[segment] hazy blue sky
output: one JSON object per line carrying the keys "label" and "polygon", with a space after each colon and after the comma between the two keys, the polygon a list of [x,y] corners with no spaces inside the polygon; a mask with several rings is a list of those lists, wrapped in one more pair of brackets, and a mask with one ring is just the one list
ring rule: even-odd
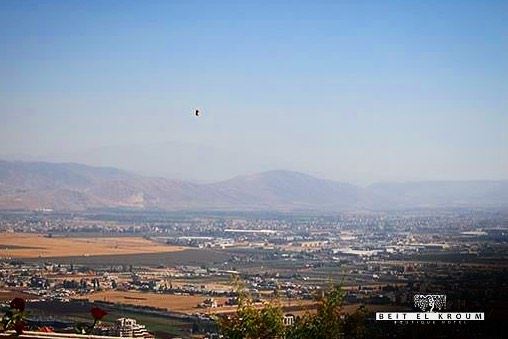
{"label": "hazy blue sky", "polygon": [[[235,175],[272,169],[293,169],[328,178],[359,183],[388,180],[451,179],[508,179],[508,1],[125,1],[12,1],[0,1],[0,157],[7,158],[42,159],[118,166],[143,173],[199,180],[217,180]],[[198,119],[191,115],[195,106],[203,108],[204,116]]]}

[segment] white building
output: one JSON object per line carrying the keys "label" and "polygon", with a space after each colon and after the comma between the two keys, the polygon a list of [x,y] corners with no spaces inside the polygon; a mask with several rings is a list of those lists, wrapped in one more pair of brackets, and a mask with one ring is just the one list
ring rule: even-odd
{"label": "white building", "polygon": [[145,326],[137,323],[136,319],[126,318],[118,318],[115,323],[115,335],[122,337],[139,338],[154,338],[154,336],[147,331]]}

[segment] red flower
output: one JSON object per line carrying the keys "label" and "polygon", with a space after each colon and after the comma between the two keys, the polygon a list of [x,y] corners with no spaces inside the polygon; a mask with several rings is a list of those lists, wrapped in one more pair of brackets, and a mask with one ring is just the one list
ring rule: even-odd
{"label": "red flower", "polygon": [[107,312],[97,307],[93,307],[90,312],[91,312],[91,314],[95,321],[96,320],[100,320],[105,316],[107,315]]}
{"label": "red flower", "polygon": [[17,297],[18,298],[15,298],[11,301],[10,306],[11,309],[15,309],[19,311],[19,312],[23,312],[25,308],[25,300],[21,298]]}
{"label": "red flower", "polygon": [[23,333],[23,331],[25,328],[25,322],[22,320],[18,320],[20,321],[16,321],[14,325],[14,329],[16,333],[17,334],[19,335]]}
{"label": "red flower", "polygon": [[48,326],[43,326],[38,329],[39,332],[49,333],[53,333],[54,331],[54,329],[52,327]]}

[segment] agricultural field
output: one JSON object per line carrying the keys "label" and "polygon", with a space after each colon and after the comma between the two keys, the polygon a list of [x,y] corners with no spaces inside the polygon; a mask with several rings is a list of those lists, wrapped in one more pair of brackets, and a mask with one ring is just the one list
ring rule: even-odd
{"label": "agricultural field", "polygon": [[38,298],[30,294],[19,291],[3,289],[0,289],[0,303],[7,303],[11,301],[12,299],[17,298],[21,298],[27,300],[33,299],[37,299]]}
{"label": "agricultural field", "polygon": [[[108,313],[102,322],[106,324],[111,324],[117,319],[123,317],[135,318],[141,323],[147,326],[148,330],[156,334],[157,338],[172,338],[177,337],[190,338],[188,329],[192,328],[192,322],[171,318],[165,316],[154,314],[149,314],[139,311],[124,308],[119,305],[108,305],[100,304],[99,306],[107,311]],[[77,322],[89,323],[91,321],[90,308],[95,305],[86,301],[65,302],[53,301],[47,301],[43,302],[33,302],[27,303],[27,308],[30,318],[36,319],[45,318],[46,314],[51,314],[53,320],[61,321],[62,325]]]}
{"label": "agricultural field", "polygon": [[[96,301],[139,306],[145,306],[163,309],[168,311],[184,313],[190,314],[198,312],[201,313],[207,313],[205,308],[199,308],[198,304],[202,302],[209,297],[193,295],[182,295],[164,294],[150,293],[131,291],[104,291],[102,292],[98,292],[84,296],[84,297],[90,301]],[[213,298],[220,304],[224,304],[227,298],[223,297]]]}
{"label": "agricultural field", "polygon": [[[127,291],[102,291],[81,297],[90,302],[106,302],[121,305],[128,305],[157,308],[172,312],[189,314],[189,315],[197,313],[206,314],[221,314],[235,312],[237,311],[237,306],[225,305],[226,297],[214,297],[219,306],[215,308],[205,308],[197,306],[209,297],[194,295],[181,295],[150,293],[145,292]],[[314,312],[318,303],[313,300],[294,300],[282,298],[272,301],[281,305],[285,312],[289,312],[295,314],[302,314],[306,312]],[[368,305],[367,308],[373,311],[388,310],[394,309],[393,305]],[[342,309],[344,313],[352,313],[361,305],[352,303],[351,305],[344,305]],[[262,303],[257,304],[257,306],[262,307]]]}
{"label": "agricultural field", "polygon": [[68,257],[79,256],[84,257],[106,255],[117,255],[151,253],[163,253],[183,251],[186,248],[179,246],[170,246],[154,242],[141,237],[113,237],[93,238],[79,237],[75,238],[71,237],[50,237],[36,234],[22,233],[0,233],[0,258],[35,258]]}
{"label": "agricultural field", "polygon": [[[205,308],[197,306],[210,297],[194,295],[185,295],[163,294],[142,292],[130,291],[103,291],[83,296],[83,298],[91,302],[107,302],[117,304],[140,306],[145,306],[163,309],[172,312],[191,314],[197,313],[212,314],[228,313],[237,311],[237,306],[225,305],[227,298],[223,297],[214,297],[214,300],[218,303],[219,307],[213,308]],[[313,308],[316,302],[309,300],[294,300],[282,299],[277,301],[287,310],[308,310]],[[263,305],[259,303],[260,308]]]}
{"label": "agricultural field", "polygon": [[[64,264],[71,264],[86,265],[89,267],[103,267],[113,265],[130,265],[137,266],[156,267],[160,266],[169,267],[177,265],[198,265],[198,266],[224,262],[229,259],[231,255],[224,251],[208,249],[184,248],[160,245],[152,245],[155,246],[160,246],[167,249],[167,251],[144,253],[118,254],[113,252],[87,256],[83,255],[77,256],[63,256],[59,255],[43,257],[45,261],[49,261]],[[39,262],[42,258],[31,258],[24,261],[31,262]]]}

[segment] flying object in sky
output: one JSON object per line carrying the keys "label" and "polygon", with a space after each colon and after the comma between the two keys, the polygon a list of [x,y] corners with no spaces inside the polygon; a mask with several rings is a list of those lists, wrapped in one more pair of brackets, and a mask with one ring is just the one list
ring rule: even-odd
{"label": "flying object in sky", "polygon": [[199,109],[195,109],[194,114],[196,117],[202,116],[201,115],[201,111]]}

